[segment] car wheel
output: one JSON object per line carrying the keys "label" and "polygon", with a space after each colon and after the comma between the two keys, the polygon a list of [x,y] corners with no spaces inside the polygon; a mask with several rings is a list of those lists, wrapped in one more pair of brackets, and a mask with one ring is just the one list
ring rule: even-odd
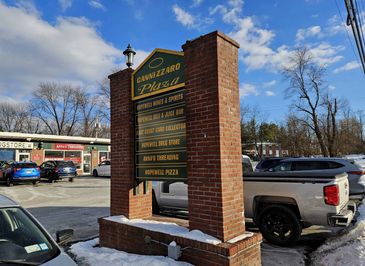
{"label": "car wheel", "polygon": [[160,213],[160,209],[156,198],[155,193],[156,192],[152,191],[152,213],[154,214],[158,214]]}
{"label": "car wheel", "polygon": [[98,176],[98,174],[97,170],[93,170],[93,176],[96,177]]}
{"label": "car wheel", "polygon": [[73,182],[73,178],[69,178],[69,182]]}
{"label": "car wheel", "polygon": [[10,179],[10,177],[7,177],[6,181],[6,185],[9,187],[14,185],[13,184]]}
{"label": "car wheel", "polygon": [[40,182],[38,181],[32,181],[32,184],[35,186]]}
{"label": "car wheel", "polygon": [[272,205],[264,208],[261,212],[258,217],[258,223],[260,231],[266,240],[274,244],[285,246],[292,244],[299,240],[302,231],[302,227],[299,220],[294,212],[289,208],[284,206],[278,205]]}

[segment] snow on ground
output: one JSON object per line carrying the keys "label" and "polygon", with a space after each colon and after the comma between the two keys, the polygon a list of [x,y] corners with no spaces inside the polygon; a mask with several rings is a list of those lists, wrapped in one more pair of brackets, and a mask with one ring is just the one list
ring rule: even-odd
{"label": "snow on ground", "polygon": [[111,216],[104,219],[125,224],[133,225],[133,226],[153,231],[165,233],[170,235],[183,237],[189,239],[196,240],[201,242],[208,243],[216,245],[222,243],[219,239],[204,233],[198,230],[194,230],[190,231],[186,228],[178,225],[175,223],[156,221],[150,220],[134,219],[130,220],[124,216]]}
{"label": "snow on ground", "polygon": [[364,199],[361,205],[360,204],[359,211],[360,215],[355,226],[345,229],[343,233],[340,235],[326,240],[324,244],[317,249],[311,256],[312,265],[320,266],[321,265],[342,266],[343,265],[358,265],[365,266],[365,201]]}
{"label": "snow on ground", "polygon": [[170,258],[162,256],[156,256],[138,255],[124,252],[109,248],[99,247],[94,247],[99,244],[99,239],[97,238],[92,240],[84,242],[80,242],[75,244],[70,247],[70,252],[74,254],[79,265],[102,266],[109,265],[122,266],[126,265],[131,266],[188,266],[192,264],[184,262],[176,261]]}

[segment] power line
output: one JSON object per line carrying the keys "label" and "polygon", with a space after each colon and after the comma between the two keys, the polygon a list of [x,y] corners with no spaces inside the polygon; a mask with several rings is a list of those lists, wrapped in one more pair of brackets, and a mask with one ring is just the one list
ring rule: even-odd
{"label": "power line", "polygon": [[362,23],[361,22],[357,13],[358,11],[354,6],[353,0],[344,0],[345,2],[346,7],[348,15],[347,18],[347,26],[351,25],[357,48],[364,73],[365,73],[365,56],[364,49],[365,51],[362,30],[358,25]]}
{"label": "power line", "polygon": [[338,0],[334,0],[337,8],[337,10],[340,16],[342,22],[344,26],[346,32],[347,38],[350,44],[354,55],[357,62],[360,63],[356,54],[354,46],[352,42],[352,39],[350,37],[349,32],[346,26],[344,25],[346,25],[345,20],[344,20],[338,4],[337,1]]}

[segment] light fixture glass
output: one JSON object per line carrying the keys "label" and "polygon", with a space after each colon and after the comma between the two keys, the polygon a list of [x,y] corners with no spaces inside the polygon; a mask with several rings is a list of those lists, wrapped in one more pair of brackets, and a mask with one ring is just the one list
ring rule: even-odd
{"label": "light fixture glass", "polygon": [[129,43],[127,47],[127,48],[123,53],[126,57],[126,64],[129,69],[133,64],[134,60],[134,56],[136,53],[133,49]]}

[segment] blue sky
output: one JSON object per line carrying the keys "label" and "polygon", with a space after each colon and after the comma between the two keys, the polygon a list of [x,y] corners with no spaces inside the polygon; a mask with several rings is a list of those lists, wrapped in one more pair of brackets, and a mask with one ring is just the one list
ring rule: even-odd
{"label": "blue sky", "polygon": [[[186,41],[215,30],[220,30],[240,43],[239,60],[240,96],[244,105],[257,106],[267,121],[281,122],[290,110],[291,99],[286,99],[284,92],[288,85],[279,72],[295,48],[304,45],[308,46],[318,64],[326,64],[328,70],[326,75],[327,89],[335,96],[347,99],[354,111],[364,109],[365,93],[365,76],[360,67],[352,33],[343,23],[347,16],[343,0],[267,0],[263,1],[243,0],[218,1],[198,0],[177,0],[173,1],[153,0],[39,0],[19,1],[0,0],[0,101],[22,101],[30,98],[31,93],[41,81],[54,81],[82,86],[94,93],[98,83],[115,69],[124,68],[123,51],[129,42],[137,52],[136,66],[155,48],[179,50]],[[365,11],[365,2],[360,0],[360,7]]]}

